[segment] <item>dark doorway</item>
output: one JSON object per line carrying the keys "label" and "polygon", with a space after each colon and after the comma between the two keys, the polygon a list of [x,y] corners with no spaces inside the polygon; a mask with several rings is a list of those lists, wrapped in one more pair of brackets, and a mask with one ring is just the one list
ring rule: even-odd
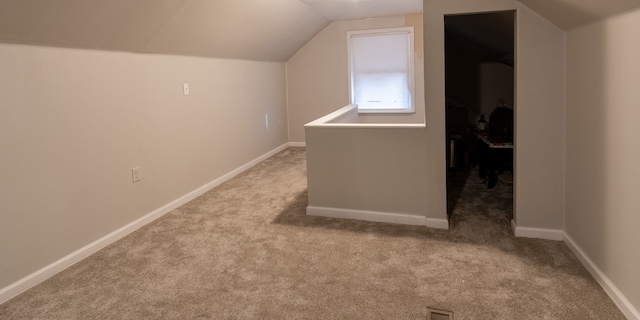
{"label": "dark doorway", "polygon": [[447,175],[447,210],[453,228],[455,226],[453,215],[476,214],[490,214],[496,219],[509,222],[513,216],[513,145],[515,94],[515,10],[488,13],[445,16],[445,55]]}

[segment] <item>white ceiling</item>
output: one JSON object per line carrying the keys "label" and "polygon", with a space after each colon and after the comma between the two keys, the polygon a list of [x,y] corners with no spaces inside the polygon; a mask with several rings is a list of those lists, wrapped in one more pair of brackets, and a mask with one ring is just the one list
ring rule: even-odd
{"label": "white ceiling", "polygon": [[[422,12],[423,0],[55,0],[0,0],[0,43],[11,43],[148,53],[174,54],[265,61],[286,61],[314,36],[333,20],[386,16]],[[635,8],[640,7],[640,0],[518,0],[566,30]]]}
{"label": "white ceiling", "polygon": [[569,30],[587,24],[640,7],[640,0],[517,0],[549,20],[564,30]]}
{"label": "white ceiling", "polygon": [[0,43],[16,43],[78,48],[153,53],[175,54],[263,61],[286,61],[331,21],[298,0],[55,0],[0,0]]}
{"label": "white ceiling", "polygon": [[423,6],[423,0],[299,0],[311,6],[316,11],[332,20],[340,20],[386,16],[401,15],[415,13],[421,13]]}
{"label": "white ceiling", "polygon": [[[640,7],[640,0],[517,0],[537,12],[564,30],[568,30]],[[311,6],[316,11],[333,20],[339,20],[416,13],[422,12],[423,0],[299,0]]]}

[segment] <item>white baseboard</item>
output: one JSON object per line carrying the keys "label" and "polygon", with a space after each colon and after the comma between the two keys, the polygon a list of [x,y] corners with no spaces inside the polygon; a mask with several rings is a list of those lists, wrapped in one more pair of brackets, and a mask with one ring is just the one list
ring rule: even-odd
{"label": "white baseboard", "polygon": [[449,228],[449,223],[448,219],[440,219],[430,218],[426,218],[426,226],[431,228],[440,229],[444,229],[448,230]]}
{"label": "white baseboard", "polygon": [[613,283],[585,253],[567,233],[563,233],[564,241],[570,249],[577,257],[591,274],[603,288],[625,316],[629,319],[640,320],[640,312],[622,293]]}
{"label": "white baseboard", "polygon": [[236,176],[264,160],[289,147],[290,143],[286,143],[278,147],[218,178],[171,202],[161,207],[93,242],[48,265],[37,271],[0,290],[0,304],[1,304],[74,264],[153,221],[196,198],[206,192]]}
{"label": "white baseboard", "polygon": [[516,226],[514,220],[512,220],[511,224],[515,237],[520,237],[542,239],[559,241],[563,241],[563,230],[552,229],[534,228],[522,227]]}
{"label": "white baseboard", "polygon": [[307,215],[316,216],[328,217],[380,222],[409,225],[417,225],[438,228],[448,229],[448,221],[444,219],[444,223],[438,219],[427,219],[426,217],[413,215],[392,213],[369,211],[362,210],[344,209],[322,207],[308,206],[306,210]]}
{"label": "white baseboard", "polygon": [[306,147],[306,142],[302,141],[304,142],[289,142],[288,146],[289,145],[291,147]]}

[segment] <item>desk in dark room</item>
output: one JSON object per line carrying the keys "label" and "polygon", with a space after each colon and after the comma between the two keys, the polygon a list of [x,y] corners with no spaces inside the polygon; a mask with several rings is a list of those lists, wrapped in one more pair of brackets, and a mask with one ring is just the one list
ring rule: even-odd
{"label": "desk in dark room", "polygon": [[476,138],[475,147],[475,153],[474,157],[477,162],[479,169],[480,178],[488,180],[488,188],[490,189],[494,188],[497,181],[497,175],[505,171],[513,172],[513,143],[509,142],[505,143],[496,143],[491,141],[486,133],[478,132],[474,134]]}

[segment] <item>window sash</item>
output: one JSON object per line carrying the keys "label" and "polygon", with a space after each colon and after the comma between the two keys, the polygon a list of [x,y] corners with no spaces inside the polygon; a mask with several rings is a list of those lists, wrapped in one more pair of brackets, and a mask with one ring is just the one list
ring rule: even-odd
{"label": "window sash", "polygon": [[358,105],[359,113],[414,113],[413,84],[413,27],[404,28],[397,28],[355,31],[348,32],[349,48],[349,61],[350,95],[351,103]]}

